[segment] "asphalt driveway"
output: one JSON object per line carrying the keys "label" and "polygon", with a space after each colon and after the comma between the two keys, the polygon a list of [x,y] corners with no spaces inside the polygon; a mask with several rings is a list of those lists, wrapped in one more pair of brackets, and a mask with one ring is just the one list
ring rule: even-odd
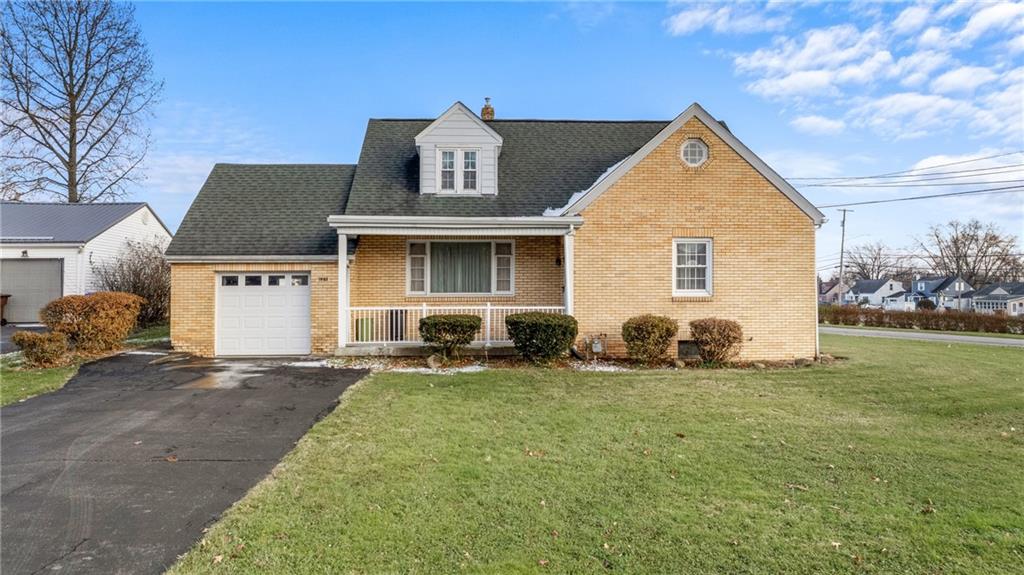
{"label": "asphalt driveway", "polygon": [[884,330],[877,330],[858,328],[846,328],[839,326],[819,326],[820,333],[827,334],[898,339],[905,339],[951,343],[960,343],[995,346],[1024,348],[1024,339],[973,335],[964,335],[908,330],[904,331]]}
{"label": "asphalt driveway", "polygon": [[5,575],[44,572],[83,573],[160,573],[201,536],[204,528],[267,474],[314,422],[334,408],[341,393],[366,372],[319,367],[315,362],[199,360],[158,350],[132,352],[85,365],[62,390],[2,408],[0,415],[2,506],[2,571]]}

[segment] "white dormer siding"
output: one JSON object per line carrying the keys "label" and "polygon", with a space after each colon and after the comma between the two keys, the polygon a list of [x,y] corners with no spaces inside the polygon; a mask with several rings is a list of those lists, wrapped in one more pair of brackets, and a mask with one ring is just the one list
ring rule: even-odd
{"label": "white dormer siding", "polygon": [[[415,138],[420,160],[420,194],[466,195],[470,196],[498,194],[497,163],[502,144],[502,138],[482,120],[462,104],[457,102]],[[454,155],[455,189],[442,189],[441,181],[442,157],[445,150]],[[467,189],[467,184],[471,178],[465,176],[467,153],[470,158],[475,154],[476,174],[476,189]]]}

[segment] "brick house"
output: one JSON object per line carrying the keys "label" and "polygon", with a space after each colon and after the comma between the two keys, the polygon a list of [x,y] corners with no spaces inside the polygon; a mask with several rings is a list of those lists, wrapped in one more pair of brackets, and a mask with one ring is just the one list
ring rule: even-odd
{"label": "brick house", "polygon": [[744,359],[783,359],[817,354],[815,231],[824,216],[697,103],[671,121],[586,121],[496,120],[489,103],[479,116],[458,102],[434,120],[369,120],[358,165],[217,165],[198,194],[167,252],[172,264],[171,338],[175,348],[206,356],[397,353],[419,345],[417,325],[421,316],[439,313],[473,313],[484,319],[477,346],[507,345],[504,316],[532,309],[576,316],[581,337],[605,334],[611,354],[622,354],[621,323],[642,312],[667,315],[680,321],[680,340],[687,340],[687,321],[711,316],[737,320],[745,330]]}

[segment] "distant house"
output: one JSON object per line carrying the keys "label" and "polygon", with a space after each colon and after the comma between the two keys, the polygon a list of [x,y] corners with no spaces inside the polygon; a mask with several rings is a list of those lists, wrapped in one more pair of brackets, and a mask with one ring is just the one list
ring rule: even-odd
{"label": "distant house", "polygon": [[889,278],[880,278],[878,279],[869,279],[857,280],[851,288],[844,295],[844,302],[850,304],[866,303],[867,305],[880,307],[883,303],[883,298],[891,294],[904,291],[903,283]]}
{"label": "distant house", "polygon": [[30,323],[39,322],[39,310],[50,301],[65,295],[88,293],[100,289],[94,273],[94,267],[115,257],[128,241],[145,242],[156,241],[166,246],[171,238],[171,233],[146,203],[109,203],[75,204],[0,202],[0,291],[11,296],[5,309],[5,319],[11,322]]}
{"label": "distant house", "polygon": [[826,281],[819,281],[818,286],[818,301],[822,304],[834,304],[838,302],[839,294],[839,282],[836,280],[830,280]]}
{"label": "distant house", "polygon": [[978,313],[992,314],[1000,312],[1013,316],[1024,316],[1024,282],[1005,282],[988,285],[975,291],[971,294],[971,306]]}
{"label": "distant house", "polygon": [[931,300],[938,309],[961,310],[965,311],[971,309],[971,299],[964,296],[974,288],[960,276],[926,276],[917,278],[911,282],[911,288],[905,296],[906,301],[913,303],[915,307],[918,301],[925,299]]}

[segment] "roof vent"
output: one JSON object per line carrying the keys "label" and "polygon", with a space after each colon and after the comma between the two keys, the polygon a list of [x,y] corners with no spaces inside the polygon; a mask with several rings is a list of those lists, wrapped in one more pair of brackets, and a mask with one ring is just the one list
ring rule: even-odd
{"label": "roof vent", "polygon": [[495,114],[494,109],[490,103],[491,97],[485,97],[485,103],[481,110],[481,118],[485,121],[489,121],[494,120]]}

